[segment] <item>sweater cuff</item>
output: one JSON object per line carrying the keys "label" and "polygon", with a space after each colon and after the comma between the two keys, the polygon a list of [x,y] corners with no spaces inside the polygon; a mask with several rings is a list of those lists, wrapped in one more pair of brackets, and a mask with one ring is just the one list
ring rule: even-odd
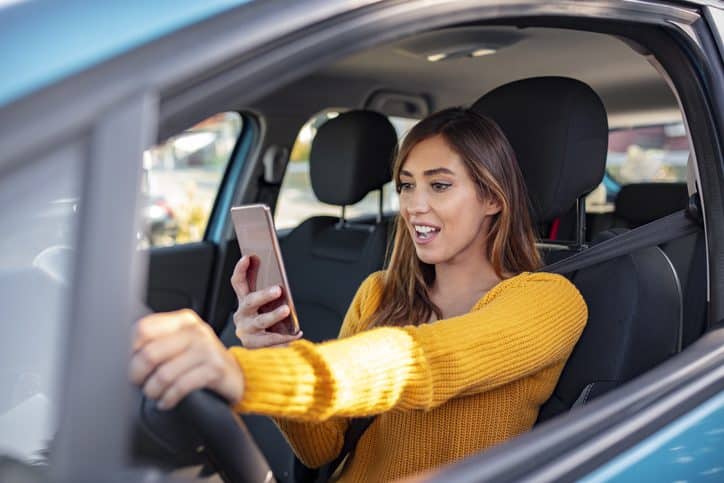
{"label": "sweater cuff", "polygon": [[233,346],[229,351],[241,368],[244,379],[244,395],[233,407],[235,411],[243,413],[258,413],[270,416],[299,418],[307,420],[319,420],[324,409],[313,407],[319,400],[319,394],[314,393],[323,390],[329,391],[330,381],[323,381],[324,377],[310,363],[308,345],[313,345],[307,341],[296,341],[285,348],[268,348],[251,350]]}

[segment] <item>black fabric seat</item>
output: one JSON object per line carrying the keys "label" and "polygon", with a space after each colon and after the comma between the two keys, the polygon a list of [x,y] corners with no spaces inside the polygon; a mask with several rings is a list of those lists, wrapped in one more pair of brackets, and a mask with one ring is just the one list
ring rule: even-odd
{"label": "black fabric seat", "polygon": [[686,183],[636,183],[622,186],[616,198],[613,222],[613,227],[634,228],[650,222],[686,208],[689,198]]}
{"label": "black fabric seat", "polygon": [[[706,263],[704,233],[702,228],[700,232],[660,245],[670,259],[679,277],[684,303],[684,310],[682,338],[682,346],[686,347],[700,336],[704,332],[706,321]],[[634,228],[686,208],[689,202],[689,197],[686,183],[636,183],[623,186],[617,196],[613,218],[613,227]]]}
{"label": "black fabric seat", "polygon": [[[607,391],[631,379],[676,353],[681,343],[681,292],[677,275],[665,253],[659,247],[651,247],[572,273],[569,277],[585,298],[589,309],[588,323],[565,368],[551,398],[541,409],[539,421],[545,420]],[[496,120],[508,137],[516,153],[532,202],[534,219],[541,226],[575,208],[577,202],[599,184],[604,174],[608,135],[606,114],[602,102],[591,88],[576,80],[558,77],[543,77],[518,81],[499,87],[479,99],[471,108]],[[548,263],[566,253],[566,246],[548,253]],[[616,235],[614,231],[601,234],[600,240]]]}
{"label": "black fabric seat", "polygon": [[[389,225],[379,212],[378,218],[371,222],[349,222],[343,218],[319,216],[308,219],[283,238],[280,243],[295,304],[306,338],[315,342],[336,338],[343,318],[358,287],[369,274],[382,268],[388,239]],[[310,174],[312,187],[317,198],[325,203],[342,207],[356,203],[372,190],[380,190],[391,178],[391,165],[397,143],[397,136],[393,126],[385,116],[371,111],[349,111],[322,125],[313,141],[310,156]]]}
{"label": "black fabric seat", "polygon": [[[336,338],[347,309],[358,287],[369,274],[383,267],[391,223],[380,214],[369,221],[346,221],[344,217],[318,216],[307,219],[279,241],[293,298],[305,339],[319,341]],[[396,131],[387,118],[379,113],[358,110],[343,113],[322,125],[313,140],[310,155],[310,173],[312,188],[317,198],[325,203],[342,207],[356,203],[371,191],[378,190],[391,179],[391,164],[397,145]],[[279,482],[291,481],[292,451],[277,427],[268,417],[245,415],[243,419],[268,461]],[[231,319],[222,333],[222,340],[228,345],[238,345]]]}

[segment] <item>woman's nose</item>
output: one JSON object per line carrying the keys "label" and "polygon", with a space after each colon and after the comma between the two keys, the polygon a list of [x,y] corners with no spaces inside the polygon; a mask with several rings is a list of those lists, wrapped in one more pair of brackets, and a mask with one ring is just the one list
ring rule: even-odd
{"label": "woman's nose", "polygon": [[405,207],[409,214],[418,214],[427,212],[430,208],[428,199],[425,193],[420,190],[416,190],[412,193],[411,193],[407,200],[406,207]]}

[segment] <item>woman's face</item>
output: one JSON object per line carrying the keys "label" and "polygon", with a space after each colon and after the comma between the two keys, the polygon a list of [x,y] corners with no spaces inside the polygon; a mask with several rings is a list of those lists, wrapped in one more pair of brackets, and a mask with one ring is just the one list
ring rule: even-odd
{"label": "woman's face", "polygon": [[465,263],[472,257],[484,257],[487,231],[490,217],[500,211],[499,203],[488,200],[482,200],[477,187],[459,155],[451,149],[441,135],[436,135],[417,144],[410,152],[401,169],[399,189],[400,212],[413,239],[417,255],[421,261],[430,264],[453,263]]}

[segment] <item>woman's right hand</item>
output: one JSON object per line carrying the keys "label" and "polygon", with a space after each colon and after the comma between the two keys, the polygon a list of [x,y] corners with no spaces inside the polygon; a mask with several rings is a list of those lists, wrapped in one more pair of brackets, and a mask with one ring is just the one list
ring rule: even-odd
{"label": "woman's right hand", "polygon": [[260,307],[281,297],[281,288],[277,286],[267,287],[261,290],[251,292],[249,284],[248,275],[251,260],[249,256],[243,256],[237,263],[231,278],[231,283],[238,299],[238,310],[233,314],[233,319],[236,329],[235,333],[245,347],[250,349],[280,345],[284,345],[298,339],[302,336],[301,331],[293,335],[281,334],[266,330],[288,317],[290,309],[285,303],[271,312],[263,313],[259,312]]}

